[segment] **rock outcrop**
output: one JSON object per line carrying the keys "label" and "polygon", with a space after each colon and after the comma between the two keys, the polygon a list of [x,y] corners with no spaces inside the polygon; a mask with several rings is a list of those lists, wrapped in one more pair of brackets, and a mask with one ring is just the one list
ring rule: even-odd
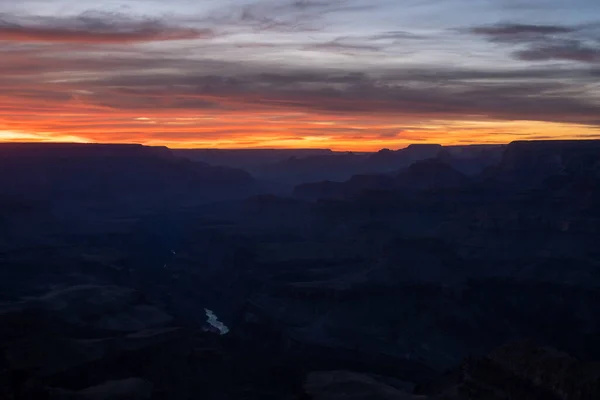
{"label": "rock outcrop", "polygon": [[0,321],[12,318],[17,319],[22,316],[33,315],[41,316],[38,321],[51,321],[63,323],[79,329],[131,332],[164,326],[172,322],[172,318],[161,310],[148,302],[140,292],[127,288],[112,286],[79,285],[56,290],[40,297],[25,300],[21,302],[8,305],[0,310]]}
{"label": "rock outcrop", "polygon": [[310,373],[308,376],[304,388],[313,400],[413,400],[426,399],[422,396],[416,396],[393,387],[364,374],[355,373],[347,371],[322,371]]}
{"label": "rock outcrop", "polygon": [[485,358],[470,358],[463,362],[460,367],[449,372],[444,376],[428,384],[417,387],[416,392],[427,395],[435,399],[506,400],[592,400],[600,397],[600,364],[583,362],[550,348],[537,346],[529,342],[519,342],[498,349]]}
{"label": "rock outcrop", "polygon": [[72,391],[61,389],[49,389],[48,394],[49,400],[148,400],[152,398],[153,385],[145,380],[137,378],[130,378],[117,381],[109,381],[99,385],[91,387],[78,391]]}
{"label": "rock outcrop", "polygon": [[600,141],[588,140],[579,141],[518,141],[510,143],[506,148],[502,160],[498,166],[487,172],[487,176],[498,183],[524,188],[537,187],[546,179],[552,176],[592,176],[599,177],[600,155]]}

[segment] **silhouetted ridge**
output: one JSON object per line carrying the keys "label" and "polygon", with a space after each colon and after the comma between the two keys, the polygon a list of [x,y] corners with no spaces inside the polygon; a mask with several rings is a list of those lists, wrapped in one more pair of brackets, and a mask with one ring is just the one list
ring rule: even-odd
{"label": "silhouetted ridge", "polygon": [[466,146],[445,146],[438,155],[437,158],[461,172],[470,176],[476,175],[482,172],[484,169],[498,165],[502,158],[506,145],[468,145]]}
{"label": "silhouetted ridge", "polygon": [[525,187],[531,187],[539,185],[546,179],[552,176],[583,176],[598,177],[600,169],[600,141],[517,141],[509,144],[506,149],[499,165],[488,172],[487,176],[502,183]]}
{"label": "silhouetted ridge", "polygon": [[213,167],[204,163],[196,163],[174,157],[166,147],[151,147],[136,145],[71,144],[0,144],[0,203],[23,209],[34,207],[69,208],[68,204],[77,205],[73,210],[94,204],[106,206],[115,203],[135,205],[140,209],[151,208],[170,201],[174,204],[192,204],[205,201],[227,198],[254,193],[257,189],[253,178],[245,171],[224,167]]}
{"label": "silhouetted ridge", "polygon": [[306,199],[333,198],[347,198],[368,190],[399,191],[406,193],[424,190],[439,190],[463,187],[469,183],[469,179],[464,175],[445,163],[437,159],[431,159],[417,162],[399,172],[386,174],[372,175],[357,175],[345,182],[324,182],[299,185],[294,190],[294,195]]}
{"label": "silhouetted ridge", "polygon": [[90,158],[91,157],[143,157],[156,156],[168,158],[173,157],[171,151],[165,146],[146,146],[138,144],[90,144],[68,143],[0,143],[0,157],[4,158],[21,157],[51,158],[80,157]]}
{"label": "silhouetted ridge", "polygon": [[406,167],[415,162],[420,160],[437,157],[442,149],[442,146],[438,144],[412,144],[405,148],[394,151],[388,149],[384,149],[370,156],[368,162],[370,168],[375,168],[380,171],[386,170],[391,171]]}
{"label": "silhouetted ridge", "polygon": [[233,150],[205,149],[173,150],[175,155],[192,160],[206,161],[214,165],[221,165],[233,167],[242,167],[247,170],[262,183],[265,188],[277,194],[289,194],[294,187],[304,183],[326,181],[342,182],[350,179],[354,176],[392,173],[421,160],[437,158],[461,172],[470,175],[476,175],[486,168],[495,165],[499,162],[503,149],[501,145],[443,146],[436,144],[413,144],[403,149],[397,150],[383,149],[375,153],[363,152],[336,152],[328,150],[297,150],[293,149],[271,150]]}
{"label": "silhouetted ridge", "polygon": [[328,149],[172,149],[174,155],[188,159],[192,161],[200,161],[219,166],[227,166],[245,169],[255,167],[261,165],[280,162],[290,158],[302,158],[323,155],[329,155],[334,153]]}

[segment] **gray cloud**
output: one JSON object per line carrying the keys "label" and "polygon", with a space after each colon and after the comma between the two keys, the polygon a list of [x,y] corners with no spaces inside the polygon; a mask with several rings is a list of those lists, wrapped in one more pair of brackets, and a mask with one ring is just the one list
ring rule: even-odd
{"label": "gray cloud", "polygon": [[405,31],[389,31],[378,34],[369,36],[368,39],[376,41],[379,40],[409,40],[424,39],[424,37],[420,35],[417,35],[413,33]]}
{"label": "gray cloud", "polygon": [[329,15],[342,12],[358,12],[372,9],[375,6],[362,4],[355,4],[350,0],[259,0],[242,6],[236,5],[228,5],[217,10],[207,17],[200,20],[221,27],[227,27],[233,29],[248,28],[254,31],[299,32],[308,32],[317,31],[323,28],[323,20]]}
{"label": "gray cloud", "polygon": [[149,20],[137,20],[121,15],[97,13],[86,13],[74,18],[46,17],[21,17],[3,14],[0,19],[0,40],[13,42],[64,43],[95,44],[127,44],[145,42],[211,38],[215,33],[209,29],[201,29],[184,27],[170,24],[165,21],[155,19]]}
{"label": "gray cloud", "polygon": [[471,28],[470,31],[475,34],[484,35],[496,38],[534,34],[538,35],[560,34],[573,32],[575,29],[570,27],[555,25],[540,25],[518,24],[504,23],[506,24],[499,24],[487,26],[482,26]]}
{"label": "gray cloud", "polygon": [[517,50],[512,53],[516,59],[526,61],[568,61],[584,63],[596,63],[600,61],[600,36],[594,24],[574,27],[557,25],[500,24],[496,25],[475,27],[469,30],[472,34],[483,35],[489,41],[525,46],[526,48]]}
{"label": "gray cloud", "polygon": [[539,61],[562,60],[586,63],[600,63],[600,46],[593,47],[587,46],[579,41],[571,40],[552,43],[534,45],[527,49],[515,52],[516,57],[522,60],[531,61]]}
{"label": "gray cloud", "polygon": [[[252,68],[230,65],[208,75],[193,71],[205,69],[200,62],[195,68],[191,64],[177,74],[152,73],[140,74],[124,74],[77,83],[83,88],[96,94],[89,99],[109,108],[142,110],[163,107],[174,109],[254,110],[298,110],[344,114],[419,116],[423,118],[460,118],[464,116],[512,120],[532,120],[594,124],[600,112],[600,106],[594,103],[586,92],[585,82],[579,85],[550,80],[532,80],[530,70],[520,75],[515,71],[510,78],[501,74],[495,77],[492,71],[483,72],[439,67],[425,70],[377,71],[358,73],[317,69],[297,71],[285,70],[274,65]],[[444,81],[430,81],[429,76],[444,76]],[[568,71],[555,71],[556,76],[567,76]],[[593,78],[580,70],[581,77]]]}
{"label": "gray cloud", "polygon": [[334,52],[344,53],[349,54],[353,54],[357,52],[376,52],[381,50],[384,48],[381,46],[366,44],[345,42],[341,40],[334,40],[328,42],[318,43],[306,45],[304,48],[306,50],[312,50]]}

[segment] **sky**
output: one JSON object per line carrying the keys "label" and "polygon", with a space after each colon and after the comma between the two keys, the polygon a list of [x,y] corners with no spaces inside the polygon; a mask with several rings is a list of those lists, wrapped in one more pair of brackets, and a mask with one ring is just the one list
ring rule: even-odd
{"label": "sky", "polygon": [[600,139],[600,0],[119,0],[0,0],[0,141],[131,142],[180,148],[326,148],[361,151],[404,147],[411,143],[467,144],[476,143],[505,143],[515,140],[554,139]]}

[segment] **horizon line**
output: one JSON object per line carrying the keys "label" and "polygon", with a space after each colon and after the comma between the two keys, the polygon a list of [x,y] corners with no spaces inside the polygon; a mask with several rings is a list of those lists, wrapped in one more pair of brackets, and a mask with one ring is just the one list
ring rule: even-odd
{"label": "horizon line", "polygon": [[166,148],[170,150],[184,150],[221,151],[323,151],[335,153],[374,153],[385,150],[395,151],[405,149],[411,146],[438,146],[446,148],[479,146],[480,147],[507,146],[512,143],[533,142],[547,143],[552,142],[556,143],[561,142],[565,143],[570,142],[599,142],[600,139],[533,139],[531,140],[517,140],[509,142],[493,143],[444,144],[436,143],[409,143],[405,146],[392,148],[387,147],[383,147],[377,150],[335,150],[331,148],[323,147],[301,147],[297,148],[293,147],[170,147],[169,145],[153,144],[148,144],[132,142],[126,143],[104,142],[71,142],[49,141],[0,141],[0,146],[12,145],[25,146],[33,145],[44,146],[68,145],[79,146],[137,146],[155,148]]}

